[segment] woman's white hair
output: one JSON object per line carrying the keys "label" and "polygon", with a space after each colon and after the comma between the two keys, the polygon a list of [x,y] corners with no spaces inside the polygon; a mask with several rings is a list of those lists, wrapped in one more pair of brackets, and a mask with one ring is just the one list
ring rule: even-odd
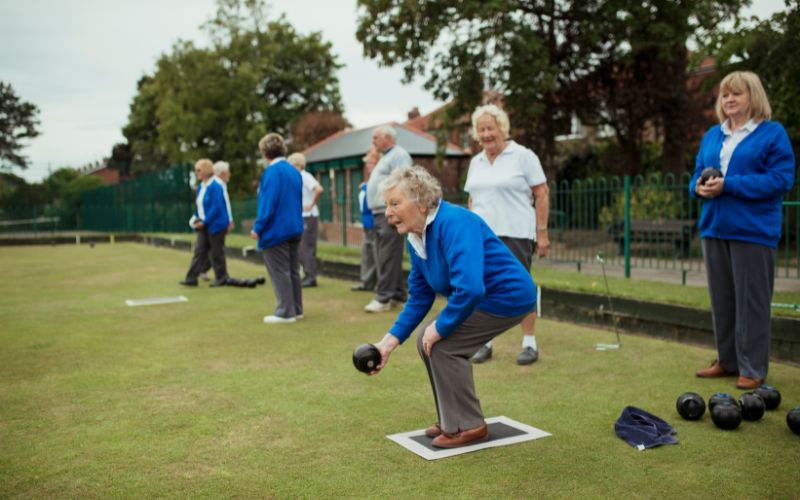
{"label": "woman's white hair", "polygon": [[409,200],[432,211],[438,206],[442,197],[442,190],[439,181],[434,177],[424,168],[418,165],[396,169],[381,183],[379,187],[382,193],[397,187],[403,190]]}
{"label": "woman's white hair", "polygon": [[218,161],[213,164],[213,170],[215,175],[219,175],[220,173],[229,171],[230,170],[230,166],[228,162],[222,161]]}
{"label": "woman's white hair", "polygon": [[390,137],[396,141],[397,136],[397,132],[396,132],[395,128],[389,125],[382,125],[377,127],[373,133],[374,134],[378,134],[382,136],[386,136]]}
{"label": "woman's white hair", "polygon": [[510,128],[510,122],[508,116],[505,111],[493,104],[489,104],[477,107],[471,116],[472,130],[472,135],[475,140],[479,142],[479,137],[477,129],[477,123],[479,119],[486,115],[493,117],[505,139],[509,138]]}

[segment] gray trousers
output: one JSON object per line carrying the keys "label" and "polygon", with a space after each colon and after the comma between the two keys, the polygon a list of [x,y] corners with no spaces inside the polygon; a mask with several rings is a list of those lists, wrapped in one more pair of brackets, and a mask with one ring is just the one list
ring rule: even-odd
{"label": "gray trousers", "polygon": [[402,263],[404,244],[404,237],[398,233],[395,227],[388,223],[384,213],[373,213],[374,219],[376,239],[377,273],[377,293],[375,299],[380,302],[385,303],[393,299],[403,302],[407,300],[406,284],[403,276]]}
{"label": "gray trousers", "polygon": [[317,261],[316,257],[318,234],[318,227],[319,217],[308,216],[303,218],[304,228],[300,244],[299,253],[300,264],[302,265],[305,280],[316,282],[317,268]]}
{"label": "gray trousers", "polygon": [[220,281],[224,280],[228,277],[224,247],[226,233],[224,230],[214,235],[210,234],[207,226],[197,230],[197,235],[195,247],[190,267],[186,275],[186,280],[191,281],[196,281],[201,273],[206,272],[209,268],[209,264],[214,269],[216,280]]}
{"label": "gray trousers", "polygon": [[374,229],[365,229],[361,250],[361,260],[360,277],[362,286],[370,290],[375,288],[377,281],[377,275],[376,234]]}
{"label": "gray trousers", "polygon": [[430,359],[423,350],[422,341],[425,329],[437,319],[428,323],[417,332],[417,350],[426,367],[431,385],[436,406],[439,424],[443,432],[454,433],[484,425],[484,419],[479,400],[475,393],[472,364],[470,358],[484,344],[505,331],[519,324],[529,312],[513,317],[501,317],[476,310],[450,335],[433,345]]}
{"label": "gray trousers", "polygon": [[713,324],[720,366],[730,372],[738,372],[743,376],[756,379],[765,379],[767,375],[770,349],[771,325],[771,305],[774,283],[776,253],[774,249],[753,243],[704,237],[702,245],[708,281]]}
{"label": "gray trousers", "polygon": [[273,314],[278,317],[289,318],[303,314],[301,279],[299,269],[299,248],[301,236],[297,236],[278,244],[262,250],[262,258],[268,271],[276,298],[276,306]]}

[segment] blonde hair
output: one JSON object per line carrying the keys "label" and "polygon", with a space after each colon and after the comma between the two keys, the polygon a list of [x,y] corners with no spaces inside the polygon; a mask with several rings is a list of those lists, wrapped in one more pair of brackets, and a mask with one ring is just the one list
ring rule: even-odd
{"label": "blonde hair", "polygon": [[409,200],[430,210],[435,209],[440,203],[442,196],[442,191],[439,181],[435,178],[424,168],[418,165],[396,169],[381,183],[379,187],[382,193],[397,187],[403,190]]}
{"label": "blonde hair", "polygon": [[750,96],[749,118],[758,123],[759,122],[771,119],[771,107],[760,79],[757,74],[749,71],[735,71],[724,77],[719,86],[719,92],[715,107],[717,116],[721,124],[729,117],[724,112],[722,105],[723,94],[729,91],[747,91]]}
{"label": "blonde hair", "polygon": [[296,152],[290,155],[287,159],[288,162],[294,166],[299,169],[303,169],[306,165],[306,159],[303,153]]}
{"label": "blonde hair", "polygon": [[507,114],[499,107],[493,104],[487,104],[476,108],[471,116],[472,130],[472,137],[477,141],[479,141],[479,137],[477,129],[477,123],[479,119],[486,115],[493,117],[505,139],[509,138],[510,126],[510,122]]}
{"label": "blonde hair", "polygon": [[195,162],[194,169],[196,170],[199,168],[203,174],[204,178],[208,179],[214,175],[213,164],[210,159],[203,158]]}

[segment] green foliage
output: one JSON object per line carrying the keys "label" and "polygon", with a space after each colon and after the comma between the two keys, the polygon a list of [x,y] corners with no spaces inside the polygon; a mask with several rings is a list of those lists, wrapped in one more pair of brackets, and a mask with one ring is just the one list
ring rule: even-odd
{"label": "green foliage", "polygon": [[39,136],[37,128],[39,124],[37,117],[39,110],[34,104],[23,101],[18,97],[10,84],[0,81],[0,168],[8,168],[15,166],[24,169],[28,167],[28,159],[18,153],[24,146],[22,141]]}
{"label": "green foliage", "polygon": [[[676,193],[672,190],[665,188],[660,173],[653,173],[645,178],[637,176],[634,180],[630,195],[630,216],[632,220],[650,220],[655,222],[678,218],[680,214],[680,205]],[[603,227],[625,220],[625,192],[615,192],[612,207],[603,206],[598,217]]]}
{"label": "green foliage", "polygon": [[717,57],[720,65],[717,81],[730,72],[737,70],[751,70],[759,75],[767,93],[773,112],[773,119],[783,124],[796,149],[800,147],[800,58],[789,56],[795,52],[800,44],[800,0],[787,0],[787,11],[775,13],[771,19],[762,21],[750,27],[731,34],[723,39],[718,50],[709,52]]}
{"label": "green foliage", "polygon": [[232,194],[251,191],[260,158],[257,147],[258,140],[270,130],[288,135],[291,124],[305,112],[324,110],[342,112],[336,72],[341,66],[332,53],[332,44],[323,40],[320,33],[301,35],[284,18],[268,21],[263,1],[221,0],[216,18],[205,25],[214,45],[209,48],[200,48],[189,42],[179,42],[158,60],[155,72],[139,81],[139,91],[132,104],[128,123],[123,131],[133,152],[132,171],[136,173],[161,169],[176,163],[191,162],[204,157],[231,163],[232,176],[229,188]]}

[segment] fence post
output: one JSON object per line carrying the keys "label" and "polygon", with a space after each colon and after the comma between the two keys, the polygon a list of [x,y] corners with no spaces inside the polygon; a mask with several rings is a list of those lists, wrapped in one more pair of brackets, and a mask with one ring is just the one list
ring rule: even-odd
{"label": "fence post", "polygon": [[626,175],[624,178],[624,272],[625,278],[630,278],[631,274],[630,251],[630,197],[631,193],[630,180],[630,176]]}

